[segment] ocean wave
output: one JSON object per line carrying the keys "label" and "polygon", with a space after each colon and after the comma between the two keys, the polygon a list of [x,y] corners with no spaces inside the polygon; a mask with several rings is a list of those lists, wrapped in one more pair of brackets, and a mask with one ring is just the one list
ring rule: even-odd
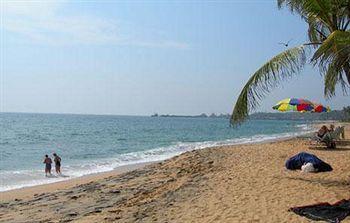
{"label": "ocean wave", "polygon": [[219,141],[189,142],[177,142],[170,146],[156,148],[151,150],[120,154],[113,158],[94,160],[84,160],[84,162],[63,166],[62,171],[66,176],[64,177],[57,177],[55,176],[48,178],[43,175],[43,170],[29,170],[7,171],[0,171],[0,180],[2,183],[0,186],[0,191],[4,191],[43,184],[46,184],[66,180],[91,174],[94,174],[102,172],[110,171],[123,166],[143,163],[161,161],[167,159],[185,152],[204,148],[221,146],[263,142],[289,138],[299,136],[310,132],[311,128],[307,125],[299,125],[298,127],[302,131],[277,134],[263,135],[265,134],[258,135],[254,135],[250,137],[241,137]]}
{"label": "ocean wave", "polygon": [[308,124],[299,124],[297,125],[296,126],[296,127],[304,131],[309,131],[314,129],[314,127],[312,125]]}

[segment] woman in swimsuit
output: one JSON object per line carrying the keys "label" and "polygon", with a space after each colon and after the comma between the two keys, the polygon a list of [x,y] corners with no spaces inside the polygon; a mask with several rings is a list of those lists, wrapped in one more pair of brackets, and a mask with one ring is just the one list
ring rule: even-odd
{"label": "woman in swimsuit", "polygon": [[51,172],[51,166],[52,162],[51,158],[48,157],[48,155],[45,155],[45,158],[43,162],[45,165],[45,176],[47,177],[49,173],[50,177],[52,175]]}
{"label": "woman in swimsuit", "polygon": [[61,173],[61,169],[60,171],[61,165],[61,158],[55,153],[53,153],[54,158],[55,166],[56,173],[60,175]]}

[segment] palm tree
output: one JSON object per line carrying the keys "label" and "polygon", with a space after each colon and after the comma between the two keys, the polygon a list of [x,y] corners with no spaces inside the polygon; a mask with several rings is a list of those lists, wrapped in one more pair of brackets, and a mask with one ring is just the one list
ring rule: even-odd
{"label": "palm tree", "polygon": [[245,120],[251,111],[257,108],[261,99],[282,81],[294,76],[299,73],[307,62],[314,66],[318,66],[320,71],[324,78],[324,97],[329,98],[335,95],[335,90],[337,85],[341,86],[345,95],[350,85],[350,0],[277,0],[278,8],[287,7],[293,13],[299,14],[308,24],[308,42],[296,47],[290,48],[274,57],[255,72],[243,88],[237,100],[231,116],[231,123],[235,125]]}

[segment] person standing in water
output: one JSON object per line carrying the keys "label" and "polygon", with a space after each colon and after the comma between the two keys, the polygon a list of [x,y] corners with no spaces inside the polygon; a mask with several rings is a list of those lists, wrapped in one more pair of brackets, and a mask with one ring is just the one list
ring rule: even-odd
{"label": "person standing in water", "polygon": [[48,177],[48,173],[50,177],[52,175],[51,172],[51,166],[52,162],[51,158],[48,157],[48,155],[45,155],[45,158],[43,162],[45,165],[45,176]]}
{"label": "person standing in water", "polygon": [[55,153],[53,153],[55,165],[55,169],[57,174],[60,175],[61,175],[61,158]]}

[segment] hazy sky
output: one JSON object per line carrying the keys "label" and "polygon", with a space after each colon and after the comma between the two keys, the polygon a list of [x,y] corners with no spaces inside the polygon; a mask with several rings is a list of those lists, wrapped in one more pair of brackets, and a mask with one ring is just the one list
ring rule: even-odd
{"label": "hazy sky", "polygon": [[[277,42],[292,40],[290,45],[297,45],[306,39],[306,25],[299,16],[290,14],[288,10],[278,10],[276,1],[224,1],[220,2],[190,1],[169,2],[163,1],[135,1],[131,2],[113,1],[11,1],[1,0],[1,111],[10,112],[35,112],[146,115],[156,112],[173,114],[224,113],[231,112],[234,103],[241,89],[252,73],[261,66],[264,62],[285,48]],[[350,104],[350,96],[343,96],[340,92],[333,100],[326,101],[323,97],[323,80],[316,69],[309,67],[298,77],[287,82],[280,88],[273,91],[261,104],[260,111],[272,111],[271,106],[281,99],[288,97],[301,97],[327,104],[336,110]]]}

